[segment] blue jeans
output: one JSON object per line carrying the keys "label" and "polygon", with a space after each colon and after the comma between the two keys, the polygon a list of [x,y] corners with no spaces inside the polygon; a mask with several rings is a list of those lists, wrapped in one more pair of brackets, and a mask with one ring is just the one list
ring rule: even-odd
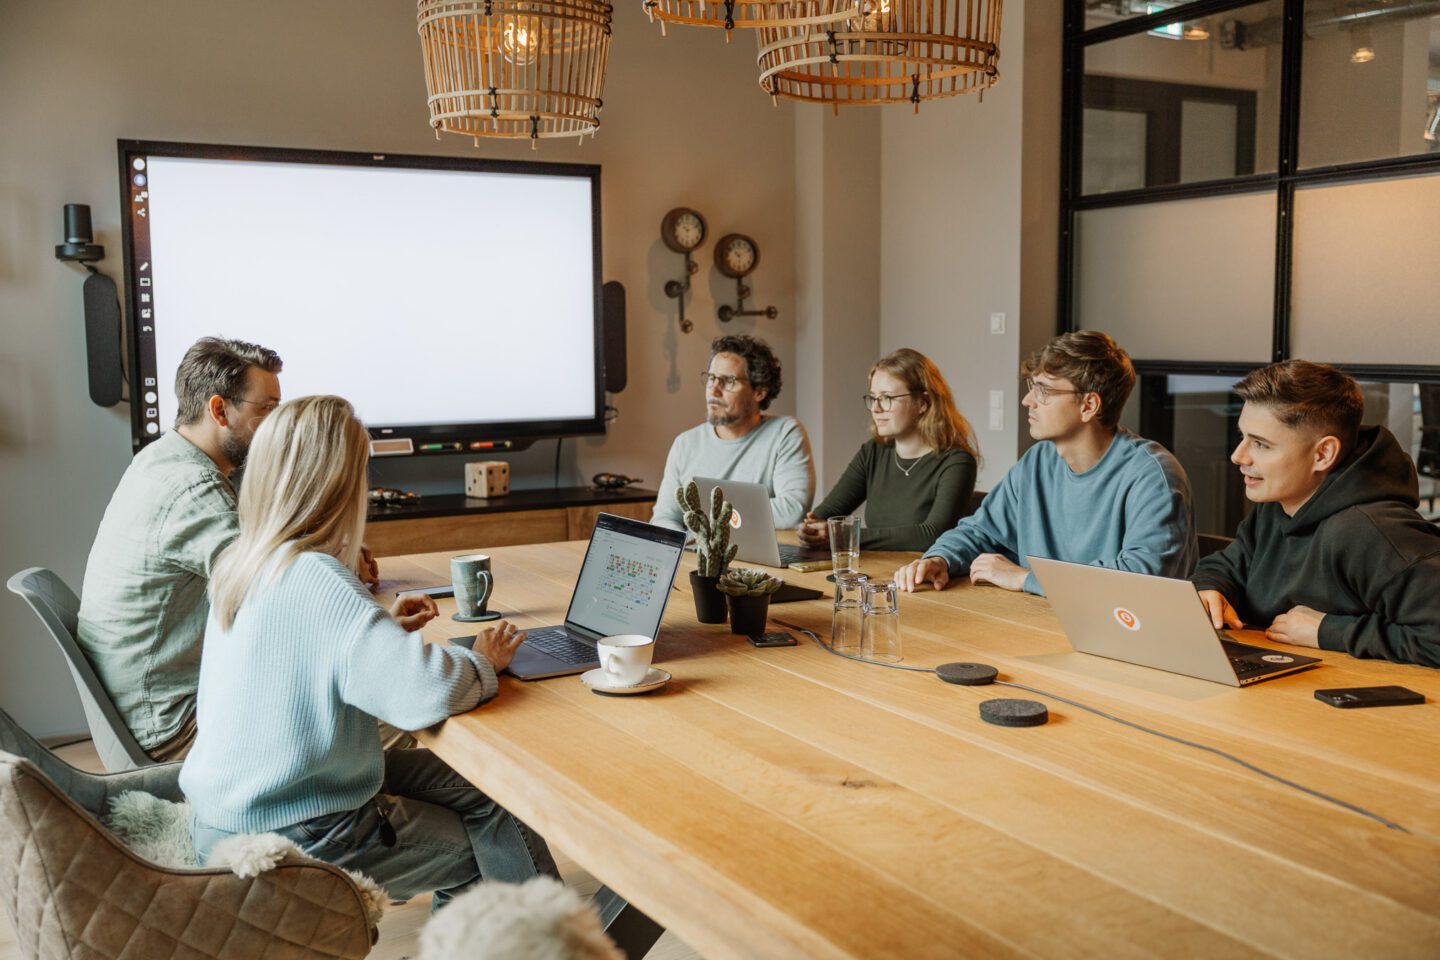
{"label": "blue jeans", "polygon": [[[522,882],[543,872],[559,879],[558,870],[543,839],[464,779],[430,751],[422,749],[392,749],[385,753],[385,776],[379,795],[357,809],[329,814],[273,831],[297,844],[308,856],[370,876],[396,900],[406,900],[421,893],[434,890],[433,911],[479,880]],[[227,833],[196,823],[196,845],[203,855]],[[394,832],[394,845],[385,845],[386,821]]]}

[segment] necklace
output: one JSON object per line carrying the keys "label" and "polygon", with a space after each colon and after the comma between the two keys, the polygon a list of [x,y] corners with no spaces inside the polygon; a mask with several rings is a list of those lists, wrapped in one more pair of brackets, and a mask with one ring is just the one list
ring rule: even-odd
{"label": "necklace", "polygon": [[926,451],[912,461],[908,469],[901,463],[897,450],[893,450],[896,467],[908,478],[918,464],[930,451]]}

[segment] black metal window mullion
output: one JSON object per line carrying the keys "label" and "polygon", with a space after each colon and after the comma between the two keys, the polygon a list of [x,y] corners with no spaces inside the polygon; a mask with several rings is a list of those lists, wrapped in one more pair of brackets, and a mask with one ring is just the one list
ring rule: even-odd
{"label": "black metal window mullion", "polygon": [[[1062,76],[1060,246],[1056,327],[1061,334],[1078,328],[1078,312],[1074,294],[1076,258],[1075,214],[1084,210],[1276,189],[1277,196],[1276,253],[1272,326],[1272,355],[1275,360],[1287,359],[1291,351],[1292,270],[1296,190],[1306,186],[1385,179],[1424,174],[1440,174],[1440,154],[1415,155],[1301,169],[1300,140],[1301,74],[1304,55],[1304,0],[1284,0],[1279,147],[1276,172],[1190,184],[1174,184],[1085,196],[1081,192],[1085,50],[1088,46],[1143,33],[1179,21],[1194,20],[1253,5],[1264,0],[1202,0],[1085,31],[1085,0],[1065,0]],[[1357,377],[1401,381],[1440,381],[1440,367],[1399,364],[1341,365]],[[1244,364],[1136,359],[1136,366],[1154,373],[1244,370]]]}

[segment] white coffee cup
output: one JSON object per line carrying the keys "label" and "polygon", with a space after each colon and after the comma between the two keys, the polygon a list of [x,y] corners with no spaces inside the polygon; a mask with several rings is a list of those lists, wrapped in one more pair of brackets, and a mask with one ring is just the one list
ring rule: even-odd
{"label": "white coffee cup", "polygon": [[597,642],[599,660],[607,682],[615,686],[635,686],[643,681],[651,666],[654,648],[654,638],[641,635],[619,635],[604,638]]}

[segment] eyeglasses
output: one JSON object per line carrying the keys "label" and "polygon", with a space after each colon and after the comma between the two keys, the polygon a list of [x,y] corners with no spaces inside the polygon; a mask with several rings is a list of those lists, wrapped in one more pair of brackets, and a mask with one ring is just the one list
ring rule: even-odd
{"label": "eyeglasses", "polygon": [[252,405],[260,408],[260,412],[262,416],[267,416],[271,413],[278,407],[279,403],[275,401],[255,401],[239,397],[228,396],[224,398],[234,403]]}
{"label": "eyeglasses", "polygon": [[1033,393],[1038,404],[1045,405],[1056,395],[1082,395],[1085,391],[1057,389],[1036,381],[1032,378],[1025,378],[1024,382],[1028,392]]}
{"label": "eyeglasses", "polygon": [[904,397],[913,397],[919,395],[914,393],[892,394],[881,394],[877,395],[868,393],[862,396],[866,409],[871,410],[878,404],[881,413],[891,411],[894,400]]}
{"label": "eyeglasses", "polygon": [[701,374],[703,385],[707,391],[718,382],[722,390],[727,393],[734,392],[739,389],[742,383],[749,384],[748,379],[731,375],[715,375],[703,370]]}

